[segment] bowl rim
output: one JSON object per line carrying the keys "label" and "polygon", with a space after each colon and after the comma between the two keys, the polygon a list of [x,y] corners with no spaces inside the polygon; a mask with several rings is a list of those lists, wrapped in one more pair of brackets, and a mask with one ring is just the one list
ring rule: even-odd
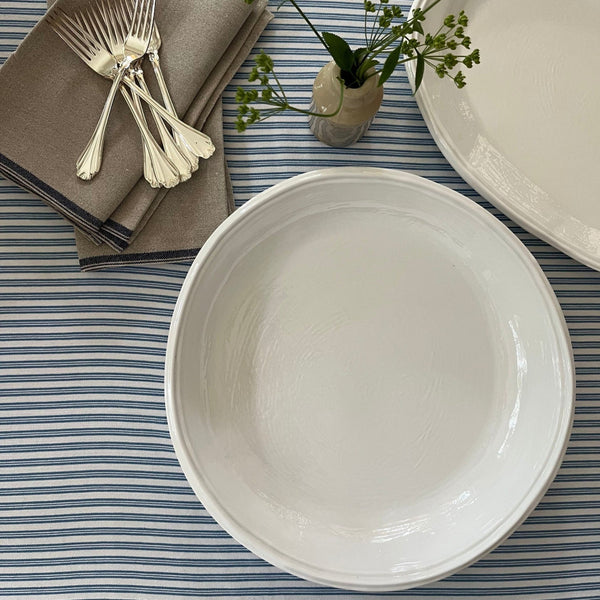
{"label": "bowl rim", "polygon": [[[475,562],[509,537],[528,516],[544,495],[559,469],[568,444],[574,412],[575,385],[573,353],[568,329],[561,307],[541,267],[523,243],[501,222],[485,209],[456,191],[416,175],[400,171],[375,167],[336,167],[310,171],[280,182],[258,194],[237,210],[218,226],[199,252],[186,277],[175,306],[168,335],[165,366],[165,400],[168,426],[176,455],[191,487],[208,512],[227,533],[253,553],[277,567],[309,581],[342,589],[365,592],[380,592],[397,591],[427,584],[447,577]],[[299,186],[315,183],[347,180],[351,176],[365,180],[394,182],[404,186],[416,186],[445,197],[482,220],[499,233],[523,262],[545,301],[545,308],[553,322],[557,348],[561,350],[564,378],[562,408],[550,452],[511,518],[504,521],[491,532],[467,549],[446,560],[410,575],[399,573],[364,575],[335,571],[302,561],[292,557],[251,533],[221,506],[210,485],[197,470],[186,437],[185,427],[178,416],[178,407],[181,401],[177,393],[177,358],[186,316],[186,306],[194,285],[210,258],[231,233],[241,225],[252,213],[277,201],[281,194]]]}

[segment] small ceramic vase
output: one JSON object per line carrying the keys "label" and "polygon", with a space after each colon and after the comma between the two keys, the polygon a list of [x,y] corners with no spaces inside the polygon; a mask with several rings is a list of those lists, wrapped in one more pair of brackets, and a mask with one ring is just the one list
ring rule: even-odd
{"label": "small ceramic vase", "polygon": [[[309,121],[312,132],[322,142],[334,147],[344,147],[354,144],[365,134],[380,106],[384,92],[383,87],[377,86],[378,76],[370,77],[360,88],[344,88],[344,96],[341,110],[336,116],[332,117],[309,116]],[[320,70],[314,82],[311,108],[311,112],[326,114],[335,112],[339,105],[341,90],[340,79],[340,69],[332,60]]]}

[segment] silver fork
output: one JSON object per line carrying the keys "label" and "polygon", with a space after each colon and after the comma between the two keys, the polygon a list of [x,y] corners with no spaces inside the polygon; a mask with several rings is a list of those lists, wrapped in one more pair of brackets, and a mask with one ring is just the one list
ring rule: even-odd
{"label": "silver fork", "polygon": [[[127,91],[121,85],[121,93],[129,106],[132,99],[136,111],[132,111],[137,124],[138,119],[142,125],[140,129],[142,135],[144,166],[144,176],[152,187],[174,187],[180,180],[179,168],[171,159],[156,143],[148,128],[138,96],[131,97]],[[116,19],[112,11],[105,1],[101,0],[93,4],[90,8],[72,16],[86,32],[96,38],[115,58],[121,65],[126,59],[124,46],[127,27],[123,28],[121,22]]]}
{"label": "silver fork", "polygon": [[155,0],[136,0],[134,11],[131,22],[124,45],[124,59],[118,66],[113,78],[113,82],[102,112],[93,134],[86,147],[77,161],[77,174],[81,179],[89,180],[97,174],[101,166],[106,127],[115,96],[120,84],[132,62],[144,56],[150,40],[153,24]]}
{"label": "silver fork", "polygon": [[[155,22],[150,42],[147,50],[147,54],[152,65],[161,93],[165,107],[177,118],[177,112],[166,84],[160,64],[159,52],[162,42],[158,28]],[[181,151],[191,163],[193,171],[197,170],[198,166],[198,159],[193,153],[182,136],[174,133],[175,142]]]}
{"label": "silver fork", "polygon": [[[157,179],[155,174],[155,170],[152,164],[152,152],[145,139],[145,136],[142,132],[143,159],[144,173],[145,179],[149,182],[152,187],[161,187]],[[83,28],[90,32],[93,26],[91,23],[93,22],[89,11],[86,11],[87,19],[83,12],[73,14],[73,19]],[[143,113],[139,104],[139,98],[134,95],[134,101],[137,100],[136,105],[136,109],[143,118]],[[121,83],[120,88],[121,93],[126,101],[125,95],[128,94]],[[97,39],[100,41],[104,32],[102,29],[102,33],[96,30]]]}
{"label": "silver fork", "polygon": [[[109,79],[113,79],[119,68],[117,61],[111,53],[72,19],[62,11],[55,10],[46,19],[68,46],[91,68],[99,74]],[[139,97],[160,114],[176,133],[184,138],[187,145],[196,157],[208,158],[213,154],[215,149],[209,136],[193,128],[173,115],[135,84],[131,75],[126,73],[122,78],[123,83],[127,85],[131,92]],[[59,14],[60,19],[56,18],[55,14]]]}
{"label": "silver fork", "polygon": [[[158,113],[152,109],[151,111],[156,125],[166,154],[179,170],[181,181],[187,181],[198,168],[198,157],[191,152],[180,135],[174,134],[174,138],[170,133]],[[119,14],[121,30],[125,32],[128,23],[133,16],[134,0],[114,0]],[[140,86],[146,93],[150,93],[144,77],[145,76],[139,60],[137,65],[130,70]],[[155,46],[158,33],[157,24],[154,23],[150,41],[147,51],[148,56]],[[164,100],[163,94],[163,102],[166,108],[177,118],[177,115]]]}

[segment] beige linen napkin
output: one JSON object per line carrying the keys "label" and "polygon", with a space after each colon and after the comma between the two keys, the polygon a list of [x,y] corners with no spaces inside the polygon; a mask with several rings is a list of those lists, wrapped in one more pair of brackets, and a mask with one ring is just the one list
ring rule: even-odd
{"label": "beige linen napkin", "polygon": [[[45,22],[40,22],[0,70],[0,172],[36,193],[93,239],[110,241],[114,247],[122,248],[140,232],[162,200],[165,192],[157,192],[143,181],[139,133],[122,99],[117,97],[107,132],[102,171],[89,183],[76,178],[74,165],[99,116],[110,82],[93,73],[54,33]],[[199,186],[203,193],[196,196],[198,217],[207,221],[203,231],[214,227],[227,213],[230,195],[221,191],[229,189],[222,151],[220,120],[220,107],[215,108],[220,94],[248,53],[270,18],[264,3],[249,8],[242,0],[158,0],[156,17],[163,39],[161,62],[177,108],[191,124],[202,123],[216,131],[215,141],[221,148],[183,187]],[[148,260],[192,249],[181,247],[181,236],[179,231],[176,239],[169,240],[162,234],[152,245],[147,235],[141,238],[137,248],[130,249],[129,255],[153,254]],[[221,173],[223,184],[209,188],[200,184],[207,171],[216,177]],[[87,239],[77,236],[83,267],[90,255]],[[57,0],[66,12],[86,4],[86,0]],[[203,205],[221,207],[216,215],[209,214]],[[92,245],[97,253],[111,255],[109,249]],[[158,97],[152,73],[148,71],[148,81]],[[196,250],[205,240],[197,236],[194,246]]]}
{"label": "beige linen napkin", "polygon": [[81,270],[94,270],[112,266],[146,263],[169,262],[194,258],[201,247],[214,230],[234,209],[233,199],[223,151],[222,134],[222,108],[220,99],[206,122],[204,131],[213,139],[216,149],[210,160],[202,161],[198,171],[194,177],[171,190],[155,206],[151,216],[139,229],[133,242],[123,252],[116,252],[105,245],[97,246],[78,232],[76,236]]}

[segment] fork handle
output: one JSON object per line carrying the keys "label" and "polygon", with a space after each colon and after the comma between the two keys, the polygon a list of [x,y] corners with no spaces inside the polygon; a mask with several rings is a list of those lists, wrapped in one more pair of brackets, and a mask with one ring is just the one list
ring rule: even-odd
{"label": "fork handle", "polygon": [[175,117],[149,95],[142,90],[133,82],[129,76],[125,76],[123,80],[133,93],[137,95],[150,105],[154,110],[160,114],[163,119],[169,123],[174,131],[182,136],[196,155],[203,158],[209,158],[214,152],[215,148],[210,138],[203,133],[196,130],[179,119]]}
{"label": "fork handle", "polygon": [[160,147],[152,135],[144,119],[138,111],[133,100],[124,88],[122,94],[137,124],[152,164],[153,173],[159,184],[168,188],[173,187],[179,183],[179,172]]}
{"label": "fork handle", "polygon": [[76,164],[78,177],[84,180],[91,180],[99,171],[101,166],[106,127],[114,100],[125,71],[125,67],[120,67],[113,80],[112,85],[104,105],[102,112],[91,137],[88,143],[78,159]]}
{"label": "fork handle", "polygon": [[[192,165],[182,153],[179,149],[167,128],[164,122],[156,112],[152,109],[152,114],[159,133],[164,151],[167,156],[178,169],[181,181],[186,181],[192,176]],[[147,93],[150,93],[144,78],[143,71],[140,69],[135,71],[136,77],[141,88]],[[135,99],[139,102],[139,97],[135,95]]]}
{"label": "fork handle", "polygon": [[[143,133],[141,136],[142,141],[143,159],[143,169],[144,177],[153,188],[159,188],[161,185],[156,178],[151,155],[151,151],[146,143]],[[134,95],[130,95],[125,86],[121,84],[120,88],[122,95],[127,104],[127,98],[132,98],[134,106],[139,116],[146,122],[142,105],[140,99]]]}
{"label": "fork handle", "polygon": [[[153,68],[156,79],[163,99],[163,103],[166,108],[174,117],[178,117],[177,113],[165,80],[161,67],[158,51],[151,51],[148,55]],[[198,158],[194,153],[182,135],[174,129],[173,134],[175,142],[180,151],[192,165],[192,171],[198,170]]]}
{"label": "fork handle", "polygon": [[177,113],[161,69],[158,52],[149,52],[149,58],[153,68],[165,106],[175,117]]}

